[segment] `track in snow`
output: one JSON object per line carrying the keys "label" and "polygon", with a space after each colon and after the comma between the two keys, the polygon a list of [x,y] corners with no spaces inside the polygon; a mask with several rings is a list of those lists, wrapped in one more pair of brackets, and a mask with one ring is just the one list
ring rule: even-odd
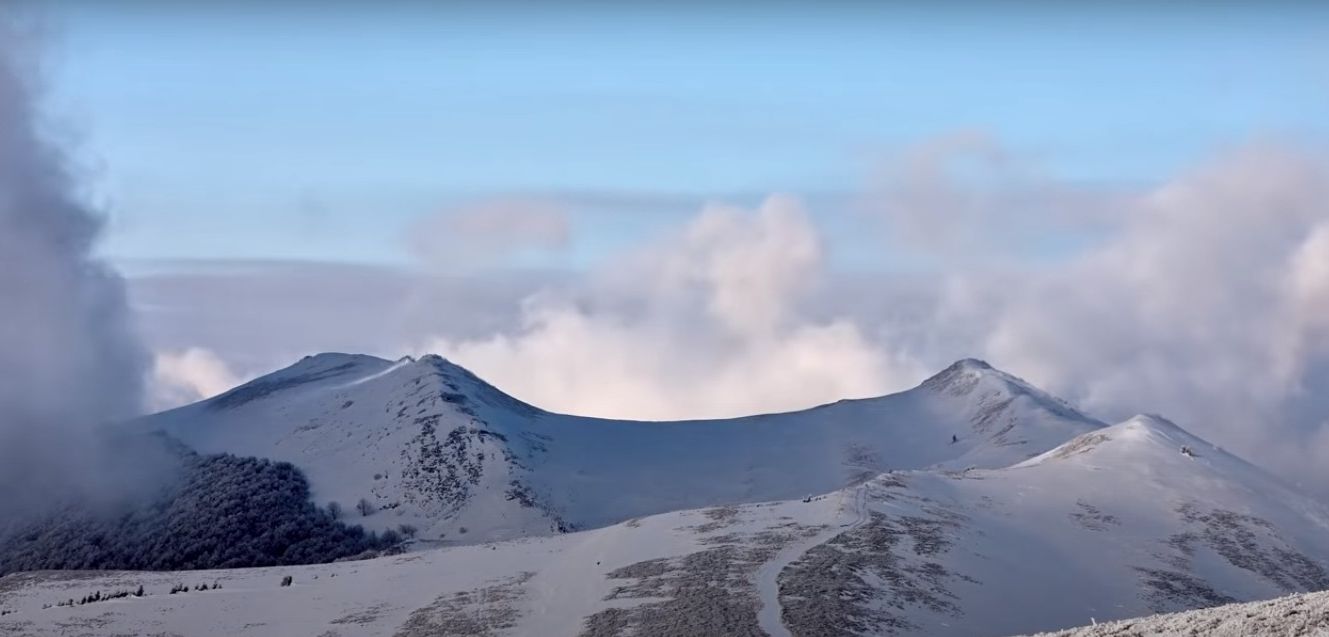
{"label": "track in snow", "polygon": [[778,577],[787,566],[801,557],[809,550],[839,535],[853,530],[863,525],[868,519],[867,500],[868,483],[863,483],[850,491],[855,519],[845,525],[838,522],[844,511],[843,501],[837,511],[835,523],[825,531],[800,542],[787,546],[759,568],[756,577],[756,584],[761,604],[758,614],[758,626],[771,637],[793,637],[782,621],[782,609],[779,599]]}

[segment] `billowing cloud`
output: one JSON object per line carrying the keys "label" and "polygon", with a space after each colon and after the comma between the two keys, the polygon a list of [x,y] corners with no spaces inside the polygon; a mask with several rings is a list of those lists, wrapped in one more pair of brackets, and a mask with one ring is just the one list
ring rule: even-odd
{"label": "billowing cloud", "polygon": [[105,485],[110,479],[90,480],[97,470],[94,439],[99,425],[139,412],[146,358],[132,332],[121,280],[92,254],[103,218],[80,197],[71,166],[59,147],[52,144],[33,91],[31,54],[18,27],[0,17],[0,304],[0,368],[5,372],[0,387],[0,508],[0,520],[12,508],[51,500],[57,490]]}
{"label": "billowing cloud", "polygon": [[570,220],[561,206],[550,200],[535,198],[499,198],[476,202],[448,209],[416,220],[408,229],[407,242],[413,254],[424,262],[445,267],[469,267],[499,264],[509,257],[531,251],[556,251],[567,247],[570,235]]}
{"label": "billowing cloud", "polygon": [[[963,139],[927,148],[892,177],[880,209],[896,246],[938,254],[930,294],[912,298],[907,312],[879,305],[870,310],[830,313],[802,301],[828,273],[818,232],[793,199],[773,197],[755,212],[709,207],[671,240],[640,250],[636,258],[608,265],[589,296],[547,295],[527,299],[522,328],[482,339],[440,339],[435,347],[536,404],[581,413],[650,418],[700,417],[782,409],[903,388],[958,356],[981,355],[1110,419],[1147,411],[1165,413],[1198,432],[1304,481],[1329,477],[1329,447],[1322,444],[1329,407],[1329,197],[1329,162],[1314,152],[1262,144],[1236,150],[1149,188],[1107,193],[1007,169],[1017,161],[988,140]],[[1011,261],[1009,251],[946,259],[947,254],[983,237],[922,239],[928,235],[998,228],[1008,222],[1038,229],[1095,227],[1094,241],[1071,254]],[[941,178],[936,167],[956,152],[981,158],[987,178]],[[839,293],[898,297],[901,286],[885,276]],[[832,300],[853,309],[853,300]]]}
{"label": "billowing cloud", "polygon": [[[1101,245],[1055,267],[1026,272],[1006,286],[989,310],[998,317],[984,344],[989,355],[1038,382],[1074,397],[1091,409],[1119,415],[1138,410],[1166,413],[1205,435],[1262,453],[1266,448],[1281,453],[1296,447],[1323,422],[1329,400],[1320,401],[1319,416],[1299,422],[1284,408],[1305,386],[1309,373],[1328,362],[1324,345],[1325,288],[1329,285],[1325,231],[1329,218],[1329,166],[1321,156],[1271,147],[1252,147],[1226,156],[1133,198],[1120,211],[1122,226]],[[1329,463],[1329,447],[1317,450],[1322,467]],[[1310,388],[1320,394],[1329,387]]]}
{"label": "billowing cloud", "polygon": [[868,342],[855,323],[846,319],[811,320],[798,307],[823,268],[821,241],[797,200],[777,195],[753,211],[709,205],[678,234],[604,267],[591,291],[581,296],[550,291],[527,299],[522,310],[523,324],[519,330],[476,339],[430,339],[421,348],[451,357],[520,397],[551,410],[610,417],[661,419],[728,416],[805,407],[844,398],[868,396],[916,378],[920,369],[905,356],[894,356]]}
{"label": "billowing cloud", "polygon": [[193,347],[179,351],[156,352],[149,392],[152,409],[164,410],[215,396],[238,385],[242,380],[223,360],[210,350],[197,347]]}

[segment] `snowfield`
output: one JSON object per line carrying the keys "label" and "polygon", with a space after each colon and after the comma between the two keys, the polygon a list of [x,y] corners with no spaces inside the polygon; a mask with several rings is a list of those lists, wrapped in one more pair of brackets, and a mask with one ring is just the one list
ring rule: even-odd
{"label": "snowfield", "polygon": [[[21,573],[0,580],[0,635],[588,635],[1004,635],[1030,633],[1329,588],[1329,511],[1258,469],[1157,416],[1139,416],[1110,427],[979,361],[961,361],[909,392],[789,413],[727,420],[668,423],[619,422],[553,414],[522,404],[437,356],[394,363],[368,357],[323,354],[204,402],[144,419],[133,426],[166,430],[204,452],[225,451],[289,461],[307,471],[318,498],[352,506],[365,497],[376,510],[348,521],[385,529],[405,521],[421,526],[420,538],[405,555],[313,566],[168,573]],[[71,606],[60,602],[140,587],[146,594]],[[1124,628],[1092,635],[1157,634]],[[1309,603],[1300,612],[1324,614],[1322,602]]]}

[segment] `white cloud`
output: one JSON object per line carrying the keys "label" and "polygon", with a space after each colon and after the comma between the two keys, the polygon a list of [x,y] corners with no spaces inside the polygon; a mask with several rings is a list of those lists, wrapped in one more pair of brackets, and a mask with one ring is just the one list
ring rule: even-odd
{"label": "white cloud", "polygon": [[917,378],[920,369],[908,357],[891,355],[869,343],[855,323],[845,317],[820,322],[805,318],[797,307],[804,292],[814,285],[823,265],[820,240],[797,200],[776,196],[753,211],[709,205],[678,234],[609,266],[597,276],[600,282],[588,299],[553,292],[530,297],[524,304],[521,330],[478,339],[431,339],[421,348],[450,357],[519,397],[549,409],[610,417],[661,419],[729,416],[806,407],[847,397],[869,396],[900,387]]}
{"label": "white cloud", "polygon": [[164,410],[215,396],[239,384],[243,380],[234,373],[222,359],[210,350],[194,347],[183,350],[156,352],[150,383],[150,399],[153,407],[158,410]]}
{"label": "white cloud", "polygon": [[[1054,267],[1028,269],[1007,285],[986,310],[999,318],[983,343],[988,357],[1103,414],[1117,417],[1144,410],[1164,413],[1205,436],[1266,460],[1298,448],[1324,423],[1329,400],[1295,415],[1287,406],[1302,389],[1308,372],[1327,363],[1324,347],[1325,290],[1329,285],[1324,227],[1329,221],[1329,167],[1320,156],[1269,147],[1251,147],[1225,156],[1126,201],[1118,210],[1123,225],[1100,245]],[[1329,448],[1307,448],[1301,467],[1329,466]],[[974,286],[993,279],[980,272],[965,273]]]}
{"label": "white cloud", "polygon": [[1300,345],[1322,354],[1329,345],[1329,219],[1317,224],[1290,260],[1287,292],[1291,300],[1293,317],[1298,333],[1302,334],[1305,342]]}

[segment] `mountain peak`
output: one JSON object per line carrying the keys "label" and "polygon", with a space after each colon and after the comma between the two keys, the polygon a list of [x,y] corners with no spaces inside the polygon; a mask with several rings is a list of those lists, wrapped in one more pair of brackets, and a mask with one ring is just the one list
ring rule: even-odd
{"label": "mountain peak", "polygon": [[1172,421],[1155,414],[1140,414],[1120,422],[1079,436],[1041,455],[1027,461],[1021,465],[1035,465],[1054,460],[1064,460],[1085,454],[1102,459],[1110,457],[1120,461],[1147,461],[1157,463],[1160,458],[1222,458],[1244,463],[1212,444],[1187,431]]}
{"label": "mountain peak", "polygon": [[325,369],[337,367],[346,368],[357,366],[380,366],[390,364],[389,361],[371,355],[334,352],[324,352],[304,356],[294,364],[274,373],[282,373],[292,371],[309,371],[319,369]]}
{"label": "mountain peak", "polygon": [[1140,427],[1170,429],[1180,429],[1179,425],[1163,416],[1153,413],[1142,413],[1132,416],[1120,424]]}
{"label": "mountain peak", "polygon": [[966,397],[978,393],[1003,395],[1011,398],[1025,397],[1043,408],[1064,418],[1094,423],[1100,426],[1104,424],[1076,409],[1068,403],[1014,375],[996,368],[985,361],[975,358],[962,358],[923,382],[919,387],[940,394],[958,397]]}
{"label": "mountain peak", "polygon": [[963,369],[982,370],[990,370],[994,368],[991,365],[985,361],[977,358],[964,358],[953,363],[951,367],[955,367]]}
{"label": "mountain peak", "polygon": [[1225,456],[1229,455],[1214,444],[1194,434],[1166,418],[1156,414],[1139,414],[1103,430],[1118,439],[1134,443],[1138,446],[1146,445],[1169,452],[1185,449],[1193,455],[1202,451],[1210,455],[1219,454]]}
{"label": "mountain peak", "polygon": [[204,402],[211,409],[227,409],[241,406],[291,388],[316,386],[326,382],[344,382],[348,379],[363,377],[381,372],[393,366],[390,362],[373,356],[341,353],[322,353],[303,357],[293,365],[252,380]]}
{"label": "mountain peak", "polygon": [[922,386],[937,389],[945,388],[953,390],[968,391],[982,378],[993,378],[1017,384],[1023,386],[1029,386],[1026,382],[1012,375],[995,368],[986,361],[975,358],[964,358],[956,361],[923,382]]}

